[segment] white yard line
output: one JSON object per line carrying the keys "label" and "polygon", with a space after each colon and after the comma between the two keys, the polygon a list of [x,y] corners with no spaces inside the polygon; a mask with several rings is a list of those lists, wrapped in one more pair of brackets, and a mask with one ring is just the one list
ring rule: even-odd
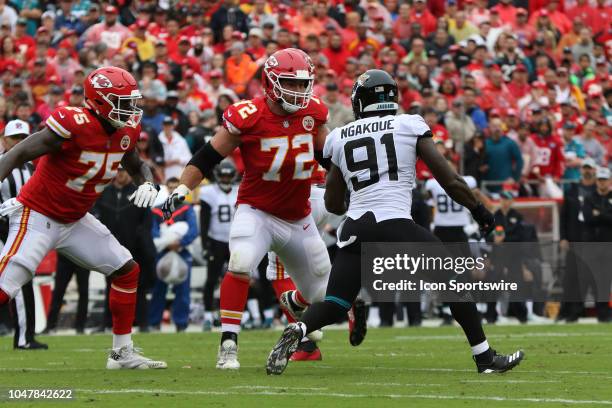
{"label": "white yard line", "polygon": [[[572,404],[589,404],[612,405],[612,400],[584,400],[560,398],[512,398],[496,396],[479,396],[457,395],[427,394],[356,394],[328,392],[305,393],[295,392],[288,393],[284,392],[274,392],[274,387],[262,388],[262,392],[254,392],[242,391],[238,392],[218,391],[190,391],[158,389],[129,389],[107,390],[75,389],[78,399],[78,393],[93,394],[149,394],[208,395],[231,396],[273,396],[294,397],[298,396],[309,397],[350,398],[377,398],[410,399],[453,400],[514,402],[531,403]],[[293,387],[287,387],[282,389],[291,391]]]}

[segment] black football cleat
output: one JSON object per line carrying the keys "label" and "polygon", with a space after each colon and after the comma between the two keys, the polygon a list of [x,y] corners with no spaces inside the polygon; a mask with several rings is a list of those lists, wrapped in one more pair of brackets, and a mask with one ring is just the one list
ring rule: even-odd
{"label": "black football cleat", "polygon": [[281,336],[269,355],[266,366],[266,371],[268,375],[279,375],[283,373],[288,363],[290,358],[296,350],[303,336],[302,328],[295,323],[291,323],[286,327]]}
{"label": "black football cleat", "polygon": [[349,341],[352,346],[357,346],[361,344],[365,338],[367,331],[367,319],[366,306],[363,300],[358,299],[353,304],[353,306],[348,313],[349,327]]}
{"label": "black football cleat", "polygon": [[23,346],[19,346],[15,347],[15,349],[20,350],[46,350],[48,349],[48,345],[43,343],[41,343],[35,340],[31,342],[27,343]]}
{"label": "black football cleat", "polygon": [[495,350],[490,349],[489,352],[493,355],[489,362],[485,363],[478,363],[474,357],[477,367],[479,373],[483,374],[502,373],[510,370],[517,366],[524,358],[525,354],[521,349],[512,354],[506,355],[497,354]]}

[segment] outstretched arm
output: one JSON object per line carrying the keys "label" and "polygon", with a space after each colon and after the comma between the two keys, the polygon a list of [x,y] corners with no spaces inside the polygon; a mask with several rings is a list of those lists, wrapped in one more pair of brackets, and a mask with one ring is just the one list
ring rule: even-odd
{"label": "outstretched arm", "polygon": [[486,235],[491,231],[494,226],[494,220],[493,216],[477,198],[462,177],[457,174],[448,164],[446,160],[438,151],[433,142],[431,135],[424,134],[425,137],[420,137],[417,142],[417,153],[429,168],[436,179],[451,198],[456,202],[468,209],[480,227],[482,235]]}
{"label": "outstretched arm", "polygon": [[44,129],[31,135],[16,145],[1,158],[0,163],[0,181],[5,179],[13,170],[27,162],[35,159],[46,154],[59,151],[65,139],[57,135],[47,128]]}
{"label": "outstretched arm", "polygon": [[455,172],[449,165],[444,157],[438,151],[431,137],[420,137],[417,142],[417,153],[429,168],[435,178],[450,197],[456,202],[472,211],[478,206],[479,202],[472,191],[462,177]]}
{"label": "outstretched arm", "polygon": [[214,136],[211,141],[196,152],[181,174],[180,183],[191,190],[198,186],[204,177],[217,164],[227,156],[233,152],[236,147],[240,144],[240,137],[231,133],[225,128],[221,128]]}

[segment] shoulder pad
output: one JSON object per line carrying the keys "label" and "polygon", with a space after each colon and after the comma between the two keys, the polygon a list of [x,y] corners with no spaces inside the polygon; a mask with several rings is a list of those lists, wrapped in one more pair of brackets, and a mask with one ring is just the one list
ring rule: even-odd
{"label": "shoulder pad", "polygon": [[244,100],[231,105],[227,108],[223,115],[223,125],[230,133],[237,134],[243,133],[245,131],[254,126],[261,113],[262,107],[258,100]]}

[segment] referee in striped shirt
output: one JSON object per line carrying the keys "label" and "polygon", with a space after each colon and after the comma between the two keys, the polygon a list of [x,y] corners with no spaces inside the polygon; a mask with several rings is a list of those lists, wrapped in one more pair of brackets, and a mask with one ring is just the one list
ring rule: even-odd
{"label": "referee in striped shirt", "polygon": [[[35,331],[35,307],[33,286],[31,281],[23,286],[11,303],[13,311],[13,319],[15,328],[14,343],[14,348],[27,350],[42,349],[48,349],[47,345],[36,341],[34,337]],[[19,168],[15,168],[2,182],[0,186],[0,201],[4,202],[17,196],[21,188],[31,176],[34,169],[32,163],[27,162]],[[18,119],[7,122],[1,142],[5,153],[30,134],[30,128],[28,123]],[[4,243],[8,235],[8,219],[0,219],[0,238]]]}

